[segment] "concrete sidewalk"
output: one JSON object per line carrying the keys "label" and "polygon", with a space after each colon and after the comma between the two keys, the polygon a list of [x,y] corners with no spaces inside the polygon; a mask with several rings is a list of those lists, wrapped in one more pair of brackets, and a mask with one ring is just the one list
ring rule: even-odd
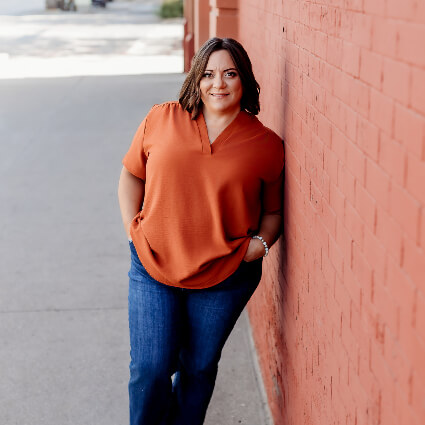
{"label": "concrete sidewalk", "polygon": [[[0,425],[123,425],[128,422],[127,391],[129,353],[127,313],[127,272],[129,265],[128,247],[121,225],[116,193],[121,160],[140,121],[154,103],[175,99],[184,78],[183,74],[87,76],[82,71],[74,77],[0,79],[0,287]],[[239,321],[224,351],[216,388],[206,421],[206,425],[267,425],[267,410],[262,397],[246,316]],[[28,26],[28,21],[36,22],[33,15],[14,16],[14,33],[0,33],[0,46],[8,46],[7,38],[29,54],[29,67],[43,54],[54,59],[64,54],[55,43],[49,44],[45,35],[53,29],[49,23]],[[138,34],[133,34],[130,42],[119,38],[100,54],[101,61],[115,48],[119,51],[117,58],[126,56],[125,45],[138,43]],[[108,10],[109,25],[122,25],[124,20],[134,20],[136,15],[128,16],[122,11],[115,14]],[[95,43],[97,26],[85,25],[87,43],[97,48]],[[142,28],[142,36],[152,40],[149,19],[144,15],[139,24]],[[75,24],[76,15],[58,13],[64,27]],[[157,52],[167,48],[167,42],[157,37]],[[9,56],[12,62],[17,58],[13,49],[8,52]],[[172,23],[156,22],[165,28]],[[37,56],[34,52],[44,44]]]}
{"label": "concrete sidewalk", "polygon": [[158,0],[146,0],[120,1],[114,0],[106,9],[89,6],[79,7],[77,13],[57,10],[49,11],[41,9],[31,13],[2,15],[0,6],[0,78],[42,78],[99,75],[132,75],[183,72],[183,20],[179,18],[162,21],[156,14]]}

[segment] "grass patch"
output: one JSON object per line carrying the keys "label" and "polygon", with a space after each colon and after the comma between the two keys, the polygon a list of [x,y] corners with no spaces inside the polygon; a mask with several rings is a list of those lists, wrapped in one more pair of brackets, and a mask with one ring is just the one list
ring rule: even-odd
{"label": "grass patch", "polygon": [[183,0],[165,0],[162,4],[160,9],[159,12],[160,17],[164,18],[168,18],[183,17]]}

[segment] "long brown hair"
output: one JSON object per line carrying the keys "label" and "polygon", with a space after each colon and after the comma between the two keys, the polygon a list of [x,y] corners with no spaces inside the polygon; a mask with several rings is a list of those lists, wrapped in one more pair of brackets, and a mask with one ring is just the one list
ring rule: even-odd
{"label": "long brown hair", "polygon": [[227,50],[233,61],[240,77],[242,85],[243,92],[241,100],[241,109],[249,112],[255,115],[259,114],[260,108],[259,99],[260,87],[254,76],[252,69],[252,65],[247,53],[241,44],[235,40],[230,38],[214,38],[208,39],[195,55],[192,61],[191,68],[182,86],[179,96],[179,101],[183,108],[191,113],[192,119],[195,119],[198,115],[202,104],[200,88],[199,87],[200,81],[203,77],[210,55],[214,52],[220,50]]}

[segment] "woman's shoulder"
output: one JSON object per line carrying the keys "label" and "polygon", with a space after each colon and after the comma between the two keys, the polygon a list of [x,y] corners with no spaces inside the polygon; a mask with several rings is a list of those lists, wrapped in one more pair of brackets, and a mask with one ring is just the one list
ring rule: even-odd
{"label": "woman's shoulder", "polygon": [[274,131],[270,128],[263,124],[258,118],[258,117],[245,111],[244,110],[245,117],[245,121],[246,120],[244,124],[248,126],[251,130],[256,132],[260,139],[268,141],[274,144],[281,145],[283,142],[282,138]]}
{"label": "woman's shoulder", "polygon": [[157,117],[162,118],[168,114],[188,114],[188,112],[184,110],[181,104],[177,101],[168,101],[162,103],[153,105],[151,109],[148,114],[149,118]]}

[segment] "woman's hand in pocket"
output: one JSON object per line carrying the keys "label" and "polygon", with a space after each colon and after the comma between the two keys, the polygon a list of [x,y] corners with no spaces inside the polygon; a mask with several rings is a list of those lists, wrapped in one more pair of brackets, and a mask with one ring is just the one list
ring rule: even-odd
{"label": "woman's hand in pocket", "polygon": [[245,255],[243,259],[243,261],[250,262],[255,260],[265,255],[265,250],[264,246],[260,240],[251,238],[248,248]]}

